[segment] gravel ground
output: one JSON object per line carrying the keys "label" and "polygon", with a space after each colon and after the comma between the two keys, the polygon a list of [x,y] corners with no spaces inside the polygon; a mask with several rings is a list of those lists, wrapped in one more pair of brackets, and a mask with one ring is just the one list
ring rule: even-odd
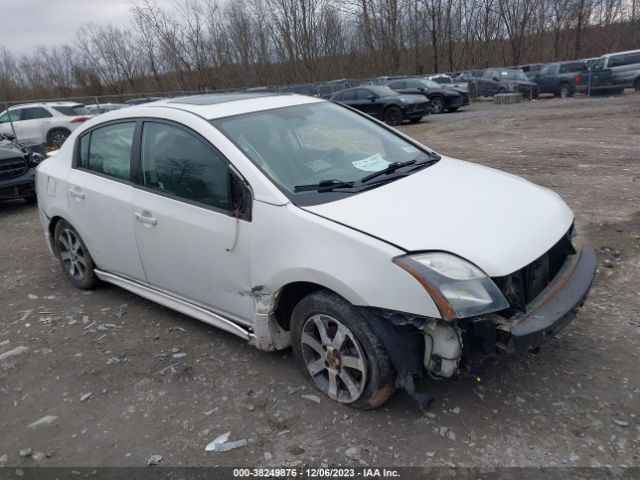
{"label": "gravel ground", "polygon": [[[486,367],[480,379],[458,378],[423,384],[437,399],[426,416],[409,396],[399,391],[382,409],[370,412],[357,411],[322,398],[298,375],[291,352],[261,353],[235,337],[106,284],[92,293],[72,289],[46,248],[35,208],[18,201],[0,205],[0,465],[57,465],[76,466],[145,465],[150,455],[162,455],[162,465],[233,465],[237,466],[328,465],[467,466],[640,465],[640,258],[640,94],[614,98],[547,99],[516,105],[476,104],[460,112],[429,117],[419,124],[402,127],[403,131],[442,153],[509,171],[556,190],[574,210],[579,233],[598,250],[600,266],[590,298],[577,319],[537,355],[508,356]],[[231,440],[247,439],[249,445],[225,452],[205,452],[206,444],[229,430]]]}

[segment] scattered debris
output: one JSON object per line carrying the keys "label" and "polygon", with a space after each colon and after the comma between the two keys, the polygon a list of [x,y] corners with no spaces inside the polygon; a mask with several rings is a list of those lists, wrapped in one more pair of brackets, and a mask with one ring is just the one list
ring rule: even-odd
{"label": "scattered debris", "polygon": [[162,461],[163,457],[161,455],[153,454],[155,455],[151,455],[147,460],[147,465],[150,466],[157,465]]}
{"label": "scattered debris", "polygon": [[31,429],[37,428],[41,426],[48,425],[54,422],[58,419],[58,417],[53,415],[46,415],[34,422],[29,425],[29,428],[33,428]]}
{"label": "scattered debris", "polygon": [[[266,451],[268,452],[264,452],[263,456],[266,461],[269,461],[273,459],[273,455],[270,452]],[[2,457],[0,457],[0,464],[2,460]]]}
{"label": "scattered debris", "polygon": [[247,439],[243,439],[231,442],[228,442],[231,432],[226,432],[215,439],[211,442],[205,447],[205,451],[225,452],[234,449],[249,445]]}
{"label": "scattered debris", "polygon": [[629,422],[617,419],[613,419],[612,422],[621,427],[627,427],[629,424]]}
{"label": "scattered debris", "polygon": [[31,457],[32,453],[33,453],[32,448],[28,447],[30,448],[21,449],[19,452],[19,456],[23,458],[26,458]]}
{"label": "scattered debris", "polygon": [[23,346],[19,346],[17,347],[4,353],[0,354],[0,361],[3,361],[9,358],[23,353],[29,351],[28,347]]}
{"label": "scattered debris", "polygon": [[28,294],[28,298],[31,300],[35,300],[38,299],[38,296],[34,294],[30,294],[32,293]]}
{"label": "scattered debris", "polygon": [[203,412],[205,416],[209,416],[216,412],[219,408],[217,407],[211,410]]}
{"label": "scattered debris", "polygon": [[4,466],[4,464],[6,464],[8,460],[8,455],[6,454],[2,454],[4,455],[0,456],[0,467]]}
{"label": "scattered debris", "polygon": [[306,395],[301,395],[301,398],[317,403],[320,403],[321,401],[319,397],[315,395],[309,394],[304,394]]}
{"label": "scattered debris", "polygon": [[45,458],[45,454],[42,452],[35,452],[31,455],[34,460],[39,462]]}
{"label": "scattered debris", "polygon": [[92,392],[87,392],[89,393],[82,394],[80,398],[80,401],[83,402],[87,400],[93,395]]}
{"label": "scattered debris", "polygon": [[345,453],[347,457],[354,459],[359,457],[360,451],[361,450],[357,447],[349,447],[351,448],[347,449]]}
{"label": "scattered debris", "polygon": [[179,353],[174,353],[171,358],[178,359],[186,357],[186,353],[182,352],[177,352]]}

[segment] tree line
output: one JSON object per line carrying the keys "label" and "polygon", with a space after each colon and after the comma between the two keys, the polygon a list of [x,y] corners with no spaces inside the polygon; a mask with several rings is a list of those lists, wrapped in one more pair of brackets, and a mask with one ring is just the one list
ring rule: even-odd
{"label": "tree line", "polygon": [[340,78],[363,78],[386,74],[419,74],[599,56],[604,53],[640,47],[640,0],[207,0],[184,0],[170,9],[161,7],[153,0],[135,0],[131,7],[129,25],[100,25],[91,23],[79,26],[74,41],[66,45],[37,47],[31,54],[16,55],[8,45],[0,46],[0,99],[10,100],[88,95],[117,95],[127,93],[175,90],[208,90],[290,83],[317,82]]}

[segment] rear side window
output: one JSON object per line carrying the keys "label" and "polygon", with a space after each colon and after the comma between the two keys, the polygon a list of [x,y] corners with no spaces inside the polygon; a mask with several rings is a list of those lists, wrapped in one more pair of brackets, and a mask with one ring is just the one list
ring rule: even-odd
{"label": "rear side window", "polygon": [[22,109],[21,120],[32,120],[37,119],[48,118],[52,117],[51,113],[44,108],[40,107],[30,107]]}
{"label": "rear side window", "polygon": [[398,81],[400,82],[394,82],[388,86],[391,87],[389,88],[395,89],[414,88],[412,87],[407,87],[407,82],[403,81]]}
{"label": "rear side window", "polygon": [[636,64],[640,64],[640,52],[638,53],[633,53],[625,54],[621,55],[611,56],[609,60],[609,67],[617,67],[631,65]]}
{"label": "rear side window", "polygon": [[355,100],[356,96],[355,95],[355,90],[349,90],[351,91],[346,91],[341,94],[340,94],[335,98],[339,101],[346,101]]}
{"label": "rear side window", "polygon": [[97,128],[80,138],[78,149],[78,166],[99,173],[123,180],[130,180],[131,153],[135,128],[135,122],[124,122]]}
{"label": "rear side window", "polygon": [[55,106],[51,108],[62,114],[68,116],[77,116],[88,115],[91,113],[82,105],[77,105],[73,106]]}
{"label": "rear side window", "polygon": [[230,172],[226,161],[209,145],[188,131],[168,124],[152,122],[145,122],[143,127],[141,151],[141,160],[144,185],[158,191],[171,194],[183,199],[230,211],[229,193]]}

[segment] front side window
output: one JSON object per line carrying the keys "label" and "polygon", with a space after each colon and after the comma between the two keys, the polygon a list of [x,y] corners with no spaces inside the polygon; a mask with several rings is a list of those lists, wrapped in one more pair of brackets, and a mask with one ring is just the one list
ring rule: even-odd
{"label": "front side window", "polygon": [[153,122],[144,122],[141,149],[141,157],[143,184],[151,189],[224,210],[230,210],[229,192],[230,172],[225,160],[210,146],[192,133],[172,125]]}
{"label": "front side window", "polygon": [[349,187],[349,182],[359,189],[369,187],[367,177],[376,172],[381,172],[394,162],[400,163],[414,161],[416,166],[429,160],[434,161],[439,157],[414,145],[374,122],[350,110],[329,102],[322,102],[275,109],[213,120],[212,124],[233,142],[290,198],[299,205],[311,205],[333,200],[355,192],[314,190],[313,185],[329,182],[339,182],[344,188]]}
{"label": "front side window", "polygon": [[135,127],[135,121],[108,125],[94,129],[80,138],[78,146],[78,166],[99,173],[124,180],[130,180],[130,170],[131,156]]}
{"label": "front side window", "polygon": [[0,123],[15,122],[20,120],[21,116],[22,109],[11,109],[13,110],[6,111],[1,115],[0,116]]}

